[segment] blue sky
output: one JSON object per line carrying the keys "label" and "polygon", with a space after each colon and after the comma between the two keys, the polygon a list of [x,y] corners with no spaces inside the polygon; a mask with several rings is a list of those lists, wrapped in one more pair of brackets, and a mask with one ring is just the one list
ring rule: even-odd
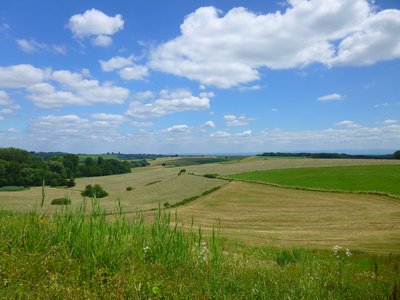
{"label": "blue sky", "polygon": [[58,151],[94,153],[112,152],[137,153],[228,153],[278,151],[322,151],[389,152],[400,148],[400,4],[397,0],[378,1],[356,0],[222,1],[25,1],[1,1],[0,6],[0,147],[19,147],[36,151]]}

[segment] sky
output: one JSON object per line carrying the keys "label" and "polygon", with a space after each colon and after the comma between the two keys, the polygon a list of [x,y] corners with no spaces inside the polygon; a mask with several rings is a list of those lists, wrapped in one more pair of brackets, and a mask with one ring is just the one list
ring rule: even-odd
{"label": "sky", "polygon": [[33,151],[62,151],[76,153],[104,153],[109,152],[179,154],[204,153],[254,153],[276,151],[331,151],[361,153],[389,153],[400,148],[400,0],[284,0],[156,1],[120,1],[20,0],[0,2],[0,147],[17,147]]}

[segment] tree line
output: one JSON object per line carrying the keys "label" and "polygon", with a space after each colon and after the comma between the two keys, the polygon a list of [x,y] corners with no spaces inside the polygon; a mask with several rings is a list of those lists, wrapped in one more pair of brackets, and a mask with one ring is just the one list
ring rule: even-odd
{"label": "tree line", "polygon": [[376,155],[353,155],[342,153],[327,153],[323,152],[319,153],[295,152],[296,153],[284,152],[265,152],[256,156],[282,157],[293,157],[314,158],[337,159],[400,159],[400,151],[396,151],[394,154]]}
{"label": "tree line", "polygon": [[[20,186],[38,186],[42,185],[44,180],[46,185],[59,186],[74,186],[74,178],[82,177],[99,176],[129,173],[133,165],[127,161],[122,161],[115,159],[104,159],[100,156],[95,159],[91,157],[86,158],[83,162],[80,162],[79,156],[75,154],[64,154],[61,156],[53,156],[46,160],[39,156],[36,156],[25,150],[14,148],[0,148],[0,187],[13,185]],[[135,166],[141,166],[149,163],[145,161],[133,162]]]}

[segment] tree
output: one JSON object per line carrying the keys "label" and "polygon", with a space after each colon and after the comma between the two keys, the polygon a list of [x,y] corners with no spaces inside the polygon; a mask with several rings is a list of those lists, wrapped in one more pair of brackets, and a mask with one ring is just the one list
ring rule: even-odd
{"label": "tree", "polygon": [[394,152],[394,158],[396,159],[400,159],[400,150],[398,150]]}
{"label": "tree", "polygon": [[74,176],[77,172],[79,163],[79,156],[74,154],[67,154],[63,156],[63,164],[67,171],[67,173],[68,177]]}
{"label": "tree", "polygon": [[94,186],[90,185],[87,185],[85,189],[81,194],[83,196],[93,197],[97,198],[101,198],[107,196],[108,194],[99,184],[95,184]]}

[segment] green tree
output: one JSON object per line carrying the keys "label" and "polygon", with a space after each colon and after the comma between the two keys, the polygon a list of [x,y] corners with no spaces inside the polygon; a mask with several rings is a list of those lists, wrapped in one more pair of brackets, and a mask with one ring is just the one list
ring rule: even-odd
{"label": "green tree", "polygon": [[394,152],[394,158],[396,159],[400,159],[400,150],[398,150]]}
{"label": "green tree", "polygon": [[74,154],[65,154],[63,157],[63,164],[66,169],[67,173],[67,176],[70,177],[75,176],[78,170],[79,160],[79,156]]}

